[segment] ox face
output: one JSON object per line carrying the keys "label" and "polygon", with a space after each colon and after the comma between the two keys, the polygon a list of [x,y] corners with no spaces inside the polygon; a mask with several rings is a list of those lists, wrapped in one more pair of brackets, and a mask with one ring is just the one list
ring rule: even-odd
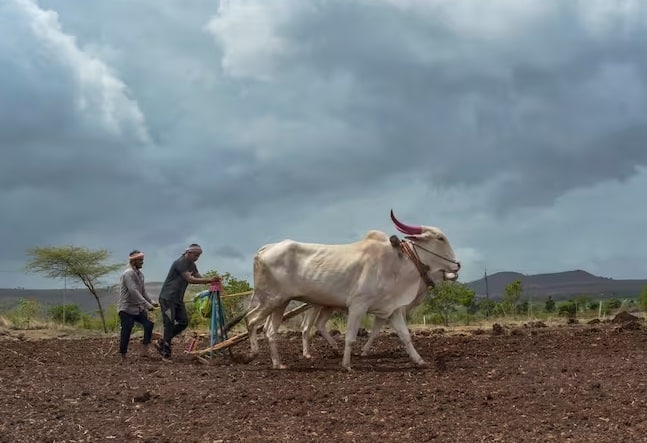
{"label": "ox face", "polygon": [[458,273],[460,269],[460,264],[456,258],[454,251],[449,241],[442,231],[433,227],[421,226],[422,233],[417,235],[407,235],[406,238],[412,242],[421,262],[429,267],[428,276],[434,284],[438,284],[443,281],[456,281],[458,278]]}
{"label": "ox face", "polygon": [[460,267],[460,263],[456,260],[454,251],[447,238],[442,231],[435,227],[423,226],[414,226],[403,223],[396,218],[392,209],[390,215],[393,222],[396,227],[400,232],[404,233],[406,238],[412,242],[420,261],[429,268],[427,276],[435,284],[448,280],[453,281],[457,280]]}

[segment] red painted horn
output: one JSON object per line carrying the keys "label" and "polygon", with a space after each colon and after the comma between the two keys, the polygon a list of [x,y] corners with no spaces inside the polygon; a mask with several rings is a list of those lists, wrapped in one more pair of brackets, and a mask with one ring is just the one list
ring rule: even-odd
{"label": "red painted horn", "polygon": [[405,234],[412,235],[418,235],[422,233],[422,226],[414,226],[406,225],[395,218],[392,208],[390,214],[392,220],[396,227],[399,231]]}

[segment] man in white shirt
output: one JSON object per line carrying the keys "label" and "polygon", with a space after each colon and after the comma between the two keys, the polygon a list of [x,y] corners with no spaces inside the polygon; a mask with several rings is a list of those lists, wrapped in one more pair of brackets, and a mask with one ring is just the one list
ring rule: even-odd
{"label": "man in white shirt", "polygon": [[151,300],[147,294],[144,283],[144,276],[141,270],[144,260],[144,254],[138,250],[134,250],[129,255],[129,265],[121,276],[120,283],[120,294],[118,306],[118,312],[121,323],[121,330],[119,352],[123,360],[125,359],[133,327],[136,322],[141,324],[144,330],[142,355],[148,355],[148,347],[151,342],[154,323],[149,319],[146,311],[150,311],[159,305]]}

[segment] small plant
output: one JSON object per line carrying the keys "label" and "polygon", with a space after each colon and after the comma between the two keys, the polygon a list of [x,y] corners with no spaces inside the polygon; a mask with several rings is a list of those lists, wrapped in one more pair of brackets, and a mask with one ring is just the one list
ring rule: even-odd
{"label": "small plant", "polygon": [[642,288],[638,299],[641,306],[643,310],[647,310],[647,285],[644,285]]}
{"label": "small plant", "polygon": [[30,299],[20,299],[18,305],[9,316],[15,328],[20,329],[30,329],[33,325],[33,323],[40,311],[40,306],[36,300]]}
{"label": "small plant", "polygon": [[121,324],[118,313],[118,307],[115,305],[110,305],[105,311],[105,327],[107,327],[108,331],[113,332],[119,330]]}
{"label": "small plant", "polygon": [[92,330],[98,330],[102,329],[102,324],[100,320],[91,315],[87,314],[82,314],[81,319],[81,326],[83,329]]}

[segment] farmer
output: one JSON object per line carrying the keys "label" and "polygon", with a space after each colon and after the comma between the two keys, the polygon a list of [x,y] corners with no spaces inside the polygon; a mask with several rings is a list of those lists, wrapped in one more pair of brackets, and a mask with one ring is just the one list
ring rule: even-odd
{"label": "farmer", "polygon": [[180,257],[173,262],[160,291],[159,300],[161,306],[164,330],[163,337],[155,345],[164,359],[171,359],[172,339],[183,331],[188,325],[188,318],[183,299],[188,284],[207,284],[220,281],[220,277],[202,277],[198,271],[195,263],[203,252],[201,246],[194,243],[189,246]]}
{"label": "farmer", "polygon": [[123,361],[126,357],[131,334],[135,322],[140,323],[144,330],[141,354],[143,356],[149,356],[148,347],[151,342],[152,332],[154,327],[154,323],[150,321],[146,312],[151,310],[159,305],[151,300],[147,294],[144,283],[144,277],[141,271],[144,260],[144,254],[138,250],[134,250],[129,255],[129,265],[120,277],[120,293],[118,307],[118,312],[121,324],[121,330],[119,352]]}

